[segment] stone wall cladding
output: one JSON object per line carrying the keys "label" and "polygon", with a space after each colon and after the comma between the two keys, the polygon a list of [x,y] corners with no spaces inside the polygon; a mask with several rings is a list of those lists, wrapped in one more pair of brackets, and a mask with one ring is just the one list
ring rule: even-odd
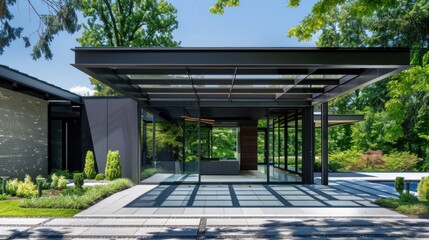
{"label": "stone wall cladding", "polygon": [[0,88],[0,175],[23,178],[25,174],[29,174],[34,178],[39,174],[46,175],[48,171],[48,102],[43,100],[20,93]]}

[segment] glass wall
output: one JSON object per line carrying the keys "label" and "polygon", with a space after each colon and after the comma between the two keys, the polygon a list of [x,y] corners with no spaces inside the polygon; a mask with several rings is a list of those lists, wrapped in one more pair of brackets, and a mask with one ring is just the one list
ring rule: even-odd
{"label": "glass wall", "polygon": [[[240,145],[240,131],[246,131],[249,135],[249,121],[244,129],[240,124],[223,126],[217,123],[215,118],[199,118],[197,110],[193,115],[188,114],[177,119],[169,121],[156,117],[142,110],[141,121],[142,163],[141,178],[143,183],[184,183],[219,182],[302,182],[303,130],[302,132],[303,112],[299,109],[270,109],[267,116],[262,116],[254,126],[256,132],[249,137],[256,139],[255,145],[251,144]],[[246,160],[245,164],[249,164],[248,158],[240,159],[240,152],[257,147],[257,169],[243,169],[241,164]],[[218,166],[230,166],[229,169]]]}
{"label": "glass wall", "polygon": [[141,180],[146,183],[169,183],[192,182],[198,182],[198,133],[198,124],[195,122],[188,122],[180,119],[176,121],[167,121],[163,119],[155,117],[148,112],[142,111],[141,118],[141,130],[142,158]]}
{"label": "glass wall", "polygon": [[302,158],[302,111],[296,110],[275,109],[270,111],[268,131],[270,135],[270,172],[269,170],[270,178],[270,182],[301,182],[302,180],[301,172]]}

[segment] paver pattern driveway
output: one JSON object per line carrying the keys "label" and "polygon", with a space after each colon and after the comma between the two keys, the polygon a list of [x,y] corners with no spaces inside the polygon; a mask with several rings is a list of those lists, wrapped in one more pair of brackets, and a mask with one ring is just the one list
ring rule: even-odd
{"label": "paver pattern driveway", "polygon": [[370,202],[371,200],[383,197],[396,197],[393,188],[379,184],[361,185],[367,182],[351,182],[341,181],[330,186],[314,185],[139,185],[125,191],[116,194],[77,215],[81,217],[99,217],[112,216],[123,217],[127,216],[142,217],[158,216],[162,217],[169,216],[174,217],[191,216],[214,216],[229,217],[233,216],[256,217],[283,217],[287,216],[294,217],[307,217],[311,216],[330,217],[338,216],[349,217],[398,217],[402,215],[380,207]]}
{"label": "paver pattern driveway", "polygon": [[113,239],[168,238],[183,239],[217,239],[221,238],[250,239],[262,238],[267,239],[282,238],[307,239],[404,239],[429,238],[429,219],[395,218],[340,218],[336,219],[328,218],[279,218],[275,219],[263,218],[80,218],[39,219],[25,219],[25,221],[17,221],[17,218],[0,218],[0,238],[17,239],[26,239],[30,238],[41,239],[86,239],[90,238]]}

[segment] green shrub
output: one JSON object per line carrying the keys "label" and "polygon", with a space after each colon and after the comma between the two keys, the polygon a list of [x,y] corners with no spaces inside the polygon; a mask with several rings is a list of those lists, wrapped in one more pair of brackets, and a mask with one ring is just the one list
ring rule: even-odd
{"label": "green shrub", "polygon": [[24,181],[20,181],[18,185],[18,188],[16,192],[16,196],[25,198],[29,198],[37,195],[37,188],[36,184],[34,184],[30,176],[28,175],[26,175],[24,179]]}
{"label": "green shrub", "polygon": [[376,171],[384,169],[385,161],[383,157],[383,152],[380,150],[372,150],[370,149],[363,153],[363,155],[358,159],[357,163],[359,166],[363,166],[365,171]]}
{"label": "green shrub", "polygon": [[83,173],[75,173],[74,176],[74,184],[75,188],[82,188],[84,184],[84,178]]}
{"label": "green shrub", "polygon": [[419,202],[418,198],[409,192],[405,192],[407,193],[400,193],[399,198],[400,201],[408,203],[415,203]]}
{"label": "green shrub", "polygon": [[162,172],[162,169],[158,168],[148,167],[146,169],[145,167],[141,173],[141,179],[146,179],[158,173]]}
{"label": "green shrub", "polygon": [[16,195],[18,188],[19,184],[19,180],[16,178],[12,179],[10,179],[6,181],[6,192],[12,196],[16,196]]}
{"label": "green shrub", "polygon": [[114,180],[121,177],[121,168],[119,151],[113,151],[109,150],[107,156],[107,161],[105,171],[105,175],[107,180]]}
{"label": "green shrub", "polygon": [[59,176],[63,176],[67,179],[71,179],[73,178],[73,174],[71,173],[67,170],[54,170],[53,169],[52,174],[54,174],[59,177]]}
{"label": "green shrub", "polygon": [[404,189],[404,177],[396,177],[395,182],[395,190],[399,193],[403,193]]}
{"label": "green shrub", "polygon": [[132,186],[132,182],[128,179],[118,179],[110,182],[106,185],[101,185],[90,187],[86,189],[84,194],[80,196],[76,195],[68,195],[46,196],[39,198],[26,199],[20,202],[20,207],[35,208],[53,208],[76,209],[83,209],[88,207],[92,205],[96,202],[106,197],[119,191],[123,190]]}
{"label": "green shrub", "polygon": [[425,153],[425,157],[424,160],[420,161],[419,164],[419,169],[421,172],[425,172],[429,171],[429,145],[426,149]]}
{"label": "green shrub", "polygon": [[61,195],[66,196],[73,196],[71,195],[82,196],[85,192],[86,190],[83,188],[68,188],[64,189],[61,193]]}
{"label": "green shrub", "polygon": [[5,193],[4,194],[0,194],[0,201],[3,200],[7,200],[9,197],[9,195]]}
{"label": "green shrub", "polygon": [[428,211],[428,207],[423,204],[415,204],[411,205],[402,205],[396,208],[396,212],[397,211],[404,214],[411,215],[425,215],[429,214]]}
{"label": "green shrub", "polygon": [[67,180],[64,176],[60,176],[58,180],[57,189],[62,190],[60,189],[64,189],[66,188],[68,183],[69,183],[68,178]]}
{"label": "green shrub", "polygon": [[385,170],[390,171],[404,172],[411,171],[415,170],[417,166],[422,159],[418,158],[417,156],[412,154],[408,152],[392,152],[389,154],[387,154],[383,156],[386,162]]}
{"label": "green shrub", "polygon": [[51,175],[51,186],[50,184],[51,189],[57,189],[58,187],[59,178],[55,173]]}
{"label": "green shrub", "polygon": [[96,175],[97,174],[95,168],[95,164],[94,155],[92,151],[88,150],[86,154],[84,170],[85,177],[89,179],[94,179],[94,178]]}
{"label": "green shrub", "polygon": [[423,201],[428,200],[429,188],[429,177],[422,177],[422,178],[418,185],[418,193],[419,199]]}
{"label": "green shrub", "polygon": [[103,173],[99,173],[95,176],[95,180],[100,181],[105,179],[105,175]]}
{"label": "green shrub", "polygon": [[330,154],[329,155],[329,166],[336,169],[330,169],[331,171],[336,170],[340,171],[361,170],[364,168],[358,165],[358,159],[362,156],[362,152],[361,152],[357,150],[345,150],[347,151],[338,152]]}

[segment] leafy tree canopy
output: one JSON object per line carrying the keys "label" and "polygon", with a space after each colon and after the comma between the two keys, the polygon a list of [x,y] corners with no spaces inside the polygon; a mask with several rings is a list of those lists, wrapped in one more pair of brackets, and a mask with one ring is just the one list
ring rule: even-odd
{"label": "leafy tree canopy", "polygon": [[[41,0],[40,2],[48,8],[49,12],[45,13],[40,12],[35,6],[35,4],[40,1],[28,0],[29,7],[29,11],[36,14],[40,20],[39,28],[35,30],[34,34],[37,34],[37,39],[33,47],[31,55],[33,59],[40,59],[43,55],[45,59],[52,59],[53,54],[49,46],[59,32],[65,31],[68,33],[72,34],[78,31],[79,29],[78,19],[76,10],[79,0]],[[0,0],[0,55],[2,55],[7,47],[14,41],[20,38],[23,39],[25,47],[30,47],[33,41],[31,36],[24,36],[22,35],[24,28],[23,26],[17,26],[12,22],[15,16],[11,13],[10,9],[16,5],[20,1],[14,0]]]}
{"label": "leafy tree canopy", "polygon": [[[80,44],[85,47],[97,47],[101,46],[120,47],[177,47],[180,43],[173,40],[172,32],[178,28],[177,11],[173,5],[162,0],[81,0],[80,9],[87,21],[82,25],[84,29],[81,37],[77,39]],[[90,80],[96,91],[95,95],[102,96],[108,96],[119,95],[114,90],[95,79],[91,78]]]}
{"label": "leafy tree canopy", "polygon": [[179,46],[179,42],[173,40],[172,32],[178,27],[177,16],[177,11],[173,5],[162,0],[87,0],[81,0],[80,9],[87,20],[83,25],[84,31],[78,41],[82,46],[106,46],[117,47],[121,46],[130,47],[172,47]]}

